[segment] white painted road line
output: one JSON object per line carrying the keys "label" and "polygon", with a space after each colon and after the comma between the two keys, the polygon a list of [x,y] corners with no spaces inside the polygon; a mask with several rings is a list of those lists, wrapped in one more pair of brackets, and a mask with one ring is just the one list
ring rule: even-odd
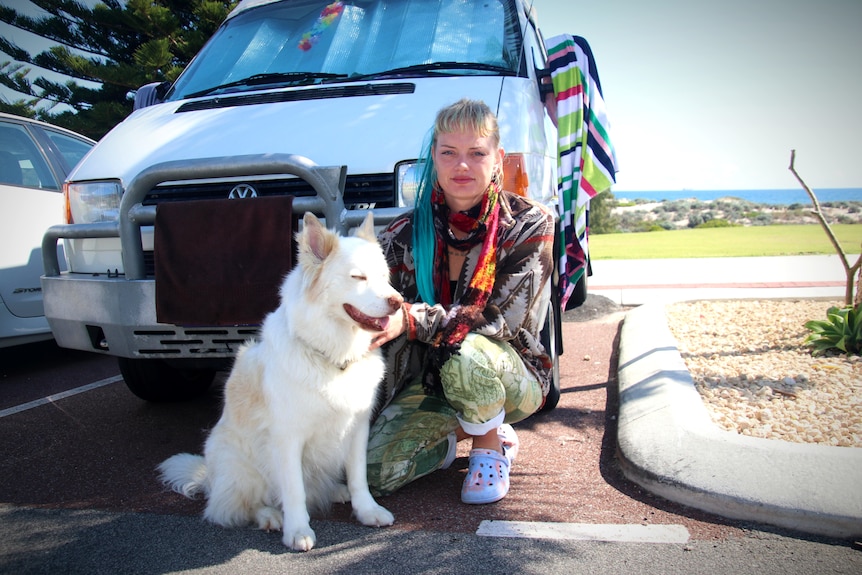
{"label": "white painted road line", "polygon": [[483,520],[477,531],[478,536],[517,538],[574,540],[617,542],[652,543],[687,543],[690,536],[688,530],[682,525],[600,524],[588,524]]}
{"label": "white painted road line", "polygon": [[0,418],[19,413],[34,408],[49,404],[60,400],[123,380],[122,375],[118,375],[76,388],[55,394],[36,400],[16,406],[5,409],[0,411]]}

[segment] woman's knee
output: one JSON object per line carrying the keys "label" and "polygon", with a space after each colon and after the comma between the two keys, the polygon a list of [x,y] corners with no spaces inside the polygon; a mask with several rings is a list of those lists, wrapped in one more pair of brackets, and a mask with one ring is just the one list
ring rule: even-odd
{"label": "woman's knee", "polygon": [[459,353],[452,356],[442,367],[440,373],[443,390],[447,400],[459,413],[461,417],[470,420],[485,421],[499,414],[503,409],[506,399],[506,393],[493,362],[481,340],[486,338],[472,334],[462,343]]}
{"label": "woman's knee", "polygon": [[534,413],[541,404],[542,396],[540,383],[510,344],[476,334],[469,334],[463,343],[459,355],[453,355],[441,371],[441,378],[447,399],[464,415],[471,413],[479,414],[482,421],[494,416],[504,409],[507,421],[518,421]]}
{"label": "woman's knee", "polygon": [[454,452],[450,443],[454,442],[454,433],[452,433],[453,439],[449,440],[448,434],[441,439],[415,442],[417,448],[410,450],[405,450],[395,444],[383,453],[369,453],[367,464],[367,478],[370,489],[375,496],[383,496],[391,494],[407,484],[446,466],[451,463],[450,459],[454,459]]}

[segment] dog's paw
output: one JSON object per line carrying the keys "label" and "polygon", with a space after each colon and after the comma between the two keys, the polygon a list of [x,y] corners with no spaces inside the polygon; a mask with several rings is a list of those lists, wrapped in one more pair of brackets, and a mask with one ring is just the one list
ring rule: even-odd
{"label": "dog's paw", "polygon": [[257,510],[255,517],[259,529],[269,532],[281,530],[283,518],[282,512],[276,508],[270,507],[262,507]]}
{"label": "dog's paw", "polygon": [[287,547],[295,551],[310,551],[314,546],[316,542],[316,537],[314,531],[308,526],[297,529],[291,532],[285,532],[282,539],[283,544]]}
{"label": "dog's paw", "polygon": [[380,527],[393,525],[394,521],[394,515],[383,507],[375,503],[374,505],[366,508],[355,510],[355,515],[358,521],[364,525]]}

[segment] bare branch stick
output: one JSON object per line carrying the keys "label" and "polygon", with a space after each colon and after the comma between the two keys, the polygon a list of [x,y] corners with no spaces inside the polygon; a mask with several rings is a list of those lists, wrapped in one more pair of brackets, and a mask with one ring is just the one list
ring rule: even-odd
{"label": "bare branch stick", "polygon": [[795,149],[792,149],[789,169],[810,198],[814,207],[812,213],[816,216],[838,254],[845,271],[847,282],[845,293],[845,303],[847,306],[854,304],[853,290],[854,288],[854,274],[862,265],[862,254],[852,267],[847,260],[847,256],[834,234],[823,213],[818,200],[814,193],[797,172],[795,168]]}

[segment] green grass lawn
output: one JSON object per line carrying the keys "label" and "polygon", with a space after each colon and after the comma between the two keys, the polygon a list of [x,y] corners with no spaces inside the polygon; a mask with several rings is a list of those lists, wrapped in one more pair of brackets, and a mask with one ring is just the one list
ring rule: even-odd
{"label": "green grass lawn", "polygon": [[[617,259],[732,257],[756,256],[838,254],[820,224],[782,225],[677,230],[639,233],[593,234],[589,238],[590,257],[595,260]],[[862,224],[838,224],[830,226],[846,254],[859,254],[862,241]]]}

